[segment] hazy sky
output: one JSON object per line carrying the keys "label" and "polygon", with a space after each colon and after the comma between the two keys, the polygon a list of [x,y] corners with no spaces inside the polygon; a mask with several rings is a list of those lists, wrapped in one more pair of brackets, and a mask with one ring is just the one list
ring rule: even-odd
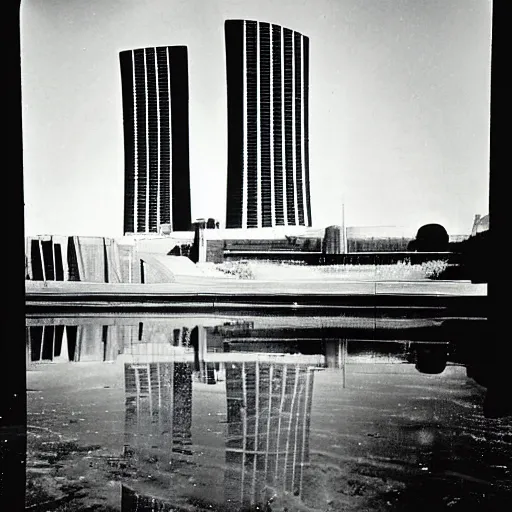
{"label": "hazy sky", "polygon": [[310,167],[313,226],[320,227],[340,222],[342,200],[345,204],[346,223],[352,226],[401,225],[415,229],[427,222],[441,222],[451,234],[470,232],[474,214],[488,212],[489,152],[489,115],[491,3],[485,0],[24,0],[21,9],[24,172],[26,234],[122,235],[123,223],[124,164],[119,50],[150,46],[187,45],[189,57],[191,194],[193,218],[214,216],[225,223],[227,160],[227,128],[224,21],[233,18],[255,19],[284,25],[310,37]]}

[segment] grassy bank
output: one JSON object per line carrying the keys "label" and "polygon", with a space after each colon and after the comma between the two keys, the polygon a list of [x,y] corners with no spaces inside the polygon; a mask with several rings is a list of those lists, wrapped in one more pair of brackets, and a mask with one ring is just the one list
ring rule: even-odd
{"label": "grassy bank", "polygon": [[359,280],[363,281],[368,280],[402,280],[406,281],[440,279],[448,264],[442,261],[433,261],[420,264],[412,264],[404,262],[388,265],[327,265],[315,266],[292,262],[283,262],[279,263],[267,261],[238,261],[236,262],[227,262],[220,264],[207,264],[202,267],[213,273],[218,273],[242,280],[270,280],[274,281],[307,280],[345,280],[349,281]]}

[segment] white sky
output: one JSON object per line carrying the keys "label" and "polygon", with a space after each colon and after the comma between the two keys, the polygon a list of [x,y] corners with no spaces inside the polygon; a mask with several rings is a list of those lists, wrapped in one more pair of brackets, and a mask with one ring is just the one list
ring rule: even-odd
{"label": "white sky", "polygon": [[475,213],[488,213],[489,151],[489,111],[491,6],[488,0],[194,0],[24,0],[21,11],[24,172],[26,234],[122,235],[124,176],[121,90],[118,52],[122,50],[149,46],[188,45],[190,106],[190,148],[192,216],[225,219],[227,158],[227,129],[224,20],[236,18],[273,22],[298,31],[310,37],[310,166],[313,226],[320,227],[340,222],[342,200],[345,204],[346,224],[353,226],[398,225],[415,229],[428,222],[441,222],[450,234],[469,233]]}

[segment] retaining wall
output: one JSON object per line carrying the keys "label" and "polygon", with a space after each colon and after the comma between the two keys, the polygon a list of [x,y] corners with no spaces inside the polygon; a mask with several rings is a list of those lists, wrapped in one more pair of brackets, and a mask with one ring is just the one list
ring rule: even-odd
{"label": "retaining wall", "polygon": [[25,278],[29,280],[42,281],[75,281],[121,283],[125,282],[140,283],[140,267],[134,245],[120,244],[114,239],[102,237],[44,236],[26,237],[25,242]]}

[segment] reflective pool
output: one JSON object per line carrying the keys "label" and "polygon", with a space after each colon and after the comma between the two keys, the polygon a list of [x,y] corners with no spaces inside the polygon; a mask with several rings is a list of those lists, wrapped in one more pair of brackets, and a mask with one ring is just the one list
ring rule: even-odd
{"label": "reflective pool", "polygon": [[[28,402],[27,507],[39,510],[191,510],[337,511],[342,510],[503,510],[501,505],[511,499],[512,423],[510,416],[496,418],[486,412],[492,368],[485,360],[485,339],[479,336],[439,336],[437,330],[421,329],[421,335],[395,329],[392,336],[368,336],[368,330],[346,329],[341,320],[263,317],[232,320],[228,318],[136,317],[108,317],[27,319],[27,398]],[[486,332],[481,322],[463,332]]]}

